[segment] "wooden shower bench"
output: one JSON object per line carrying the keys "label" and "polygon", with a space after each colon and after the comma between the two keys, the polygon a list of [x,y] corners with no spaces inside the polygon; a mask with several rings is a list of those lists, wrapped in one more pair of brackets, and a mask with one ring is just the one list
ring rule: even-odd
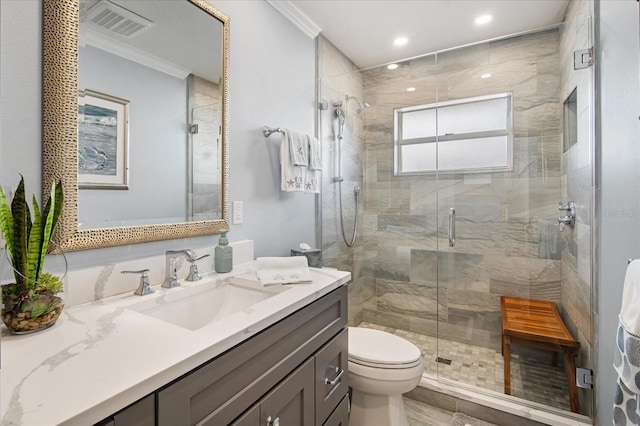
{"label": "wooden shower bench", "polygon": [[557,366],[557,353],[561,351],[564,355],[564,363],[568,379],[571,412],[579,412],[579,404],[576,381],[575,359],[578,355],[580,344],[572,336],[561,318],[554,302],[501,296],[502,330],[502,354],[504,358],[504,394],[511,394],[510,365],[510,344],[520,344],[542,349],[552,351],[552,365]]}

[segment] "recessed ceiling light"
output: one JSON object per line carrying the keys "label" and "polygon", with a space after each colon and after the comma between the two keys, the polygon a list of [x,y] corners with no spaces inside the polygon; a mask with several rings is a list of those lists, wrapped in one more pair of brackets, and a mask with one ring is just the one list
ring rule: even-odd
{"label": "recessed ceiling light", "polygon": [[404,37],[397,37],[393,42],[394,45],[397,46],[403,46],[407,44],[408,42],[408,38]]}
{"label": "recessed ceiling light", "polygon": [[484,14],[486,15],[481,15],[476,18],[474,22],[475,22],[476,25],[482,25],[486,24],[492,20],[493,18],[493,16],[489,14]]}
{"label": "recessed ceiling light", "polygon": [[414,87],[408,87],[406,90],[406,91],[411,92],[415,91],[417,89]]}
{"label": "recessed ceiling light", "polygon": [[483,79],[489,78],[493,75],[489,73],[485,73],[480,76]]}
{"label": "recessed ceiling light", "polygon": [[398,68],[399,66],[400,65],[393,63],[395,64],[390,64],[386,67],[390,70],[393,70]]}

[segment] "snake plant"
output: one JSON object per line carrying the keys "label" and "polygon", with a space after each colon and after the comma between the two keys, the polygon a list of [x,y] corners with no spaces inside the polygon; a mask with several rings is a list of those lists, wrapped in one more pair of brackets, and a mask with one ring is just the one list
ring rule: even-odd
{"label": "snake plant", "polygon": [[2,293],[5,311],[29,312],[32,318],[49,313],[61,303],[61,299],[54,295],[62,290],[62,283],[59,278],[42,271],[50,240],[61,212],[63,204],[62,182],[52,183],[50,196],[43,209],[40,208],[34,195],[32,200],[33,210],[33,219],[25,196],[24,179],[21,175],[21,179],[10,204],[3,189],[0,186],[0,228],[6,242],[6,248],[14,271],[15,283],[2,286]]}

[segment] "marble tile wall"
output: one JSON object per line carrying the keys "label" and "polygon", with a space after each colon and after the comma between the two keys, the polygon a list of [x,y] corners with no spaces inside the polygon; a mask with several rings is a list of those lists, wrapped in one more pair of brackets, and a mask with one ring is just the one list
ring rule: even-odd
{"label": "marble tile wall", "polygon": [[[561,302],[562,263],[560,255],[561,243],[555,223],[562,182],[560,76],[559,29],[541,32],[404,61],[394,72],[383,67],[363,72],[364,98],[373,106],[364,112],[365,147],[363,244],[367,254],[363,260],[363,321],[444,338],[496,349],[500,346],[500,295],[545,299]],[[480,174],[455,174],[394,177],[393,172],[393,112],[395,108],[506,92],[513,92],[514,130],[514,166],[512,171]],[[456,246],[450,249],[446,240],[449,207],[456,207]],[[492,73],[492,78],[480,79],[482,73]],[[417,88],[413,93],[405,90],[410,86]]]}
{"label": "marble tile wall", "polygon": [[[342,183],[342,207],[344,226],[346,237],[350,242],[356,211],[354,187],[363,185],[364,131],[362,116],[357,113],[357,104],[351,100],[346,106],[347,113],[343,140],[340,144],[337,137],[338,131],[338,121],[336,117],[334,103],[343,102],[343,109],[346,94],[363,100],[363,81],[354,64],[324,37],[319,36],[319,65],[321,101],[327,104],[327,109],[321,110],[319,119],[323,160],[322,187],[322,248],[324,265],[352,272],[352,281],[349,287],[349,325],[356,325],[362,321],[362,299],[363,281],[362,266],[365,255],[361,236],[350,249],[343,243],[340,220],[340,195],[338,185],[333,178],[340,175],[345,179]],[[360,200],[357,212],[359,221],[358,231],[361,235],[364,209]],[[338,164],[338,152],[341,148],[341,165]]]}
{"label": "marble tile wall", "polygon": [[214,217],[221,217],[221,187],[218,172],[221,167],[211,168],[211,162],[214,158],[221,165],[221,156],[218,151],[220,146],[220,138],[222,98],[219,85],[203,78],[194,75],[193,80],[193,102],[191,114],[191,122],[199,125],[198,133],[191,136],[192,146],[192,193],[191,197],[192,205],[191,213],[194,220],[209,220],[213,211]]}

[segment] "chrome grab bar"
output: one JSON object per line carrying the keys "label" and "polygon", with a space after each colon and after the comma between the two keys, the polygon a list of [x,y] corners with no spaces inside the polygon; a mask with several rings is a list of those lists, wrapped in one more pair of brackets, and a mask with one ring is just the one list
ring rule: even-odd
{"label": "chrome grab bar", "polygon": [[449,244],[450,248],[455,246],[455,208],[450,208],[449,211],[448,233]]}

